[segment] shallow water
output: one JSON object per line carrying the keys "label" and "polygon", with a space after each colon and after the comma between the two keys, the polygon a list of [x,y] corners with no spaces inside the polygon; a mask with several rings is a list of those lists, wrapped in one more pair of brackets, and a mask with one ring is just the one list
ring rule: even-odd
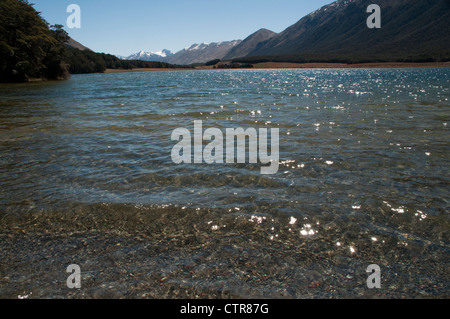
{"label": "shallow water", "polygon": [[[0,86],[0,296],[10,298],[21,296],[52,298],[244,298],[265,297],[274,298],[443,297],[449,295],[449,156],[449,68],[431,69],[190,71],[79,75],[68,81]],[[260,164],[174,164],[171,157],[173,129],[184,127],[193,132],[193,120],[203,120],[203,128],[280,128],[280,169],[276,175],[261,175]],[[66,266],[78,263],[82,272],[82,290],[68,290]],[[368,289],[366,267],[376,263],[381,267],[382,289]]]}

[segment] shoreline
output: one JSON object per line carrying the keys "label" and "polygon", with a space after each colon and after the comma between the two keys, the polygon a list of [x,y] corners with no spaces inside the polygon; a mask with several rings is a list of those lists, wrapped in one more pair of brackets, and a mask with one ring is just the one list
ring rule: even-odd
{"label": "shoreline", "polygon": [[[364,69],[387,68],[439,68],[450,67],[450,62],[425,62],[421,63],[413,62],[394,62],[372,63],[359,63],[355,64],[333,63],[301,63],[279,62],[265,62],[253,64],[253,68],[234,68],[238,70],[273,69]],[[199,66],[194,68],[176,68],[172,69],[168,68],[151,68],[121,69],[108,69],[103,73],[125,73],[148,72],[175,71],[185,71],[208,70],[231,70],[229,69],[214,69],[214,66]]]}

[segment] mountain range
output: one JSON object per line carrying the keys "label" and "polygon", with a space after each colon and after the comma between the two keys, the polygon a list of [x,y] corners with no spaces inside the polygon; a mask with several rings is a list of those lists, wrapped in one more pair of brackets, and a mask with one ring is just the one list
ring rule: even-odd
{"label": "mountain range", "polygon": [[164,62],[172,64],[183,65],[199,63],[204,63],[214,59],[223,59],[227,53],[243,41],[237,40],[234,41],[227,41],[216,43],[209,43],[194,44],[182,50],[175,53],[165,49],[159,52],[149,52],[141,51],[138,53],[125,57],[117,56],[120,58],[126,60],[136,60],[149,61]]}
{"label": "mountain range", "polygon": [[242,41],[238,40],[207,44],[195,44],[176,53],[163,49],[164,54],[139,52],[124,59],[134,59],[150,61],[160,61],[175,64],[186,64],[203,63],[215,59],[228,60],[255,57],[277,57],[281,60],[305,61],[313,59],[327,61],[341,60],[358,61],[371,61],[430,60],[450,60],[450,0],[379,0],[375,1],[380,6],[382,26],[380,29],[370,29],[366,23],[369,14],[366,8],[375,0],[338,0],[311,13],[279,34],[266,29],[260,29]]}
{"label": "mountain range", "polygon": [[176,53],[165,61],[164,62],[181,65],[200,63],[204,63],[214,59],[221,59],[233,48],[241,43],[241,40],[235,40],[231,41],[227,41],[207,44],[208,43],[195,44]]}

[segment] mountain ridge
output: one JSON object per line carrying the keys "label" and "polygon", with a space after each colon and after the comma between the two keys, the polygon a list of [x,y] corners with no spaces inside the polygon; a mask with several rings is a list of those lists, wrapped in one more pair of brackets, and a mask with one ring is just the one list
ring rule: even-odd
{"label": "mountain ridge", "polygon": [[264,41],[268,40],[277,35],[277,33],[264,28],[262,28],[252,34],[242,41],[241,43],[234,47],[225,55],[224,60],[230,60],[234,58],[242,57],[247,55],[256,48],[258,44]]}

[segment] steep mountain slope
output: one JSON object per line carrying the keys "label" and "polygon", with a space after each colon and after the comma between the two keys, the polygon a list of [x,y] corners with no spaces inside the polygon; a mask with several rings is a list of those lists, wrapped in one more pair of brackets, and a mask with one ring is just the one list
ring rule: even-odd
{"label": "steep mountain slope", "polygon": [[257,48],[248,53],[247,56],[289,55],[323,56],[332,57],[348,56],[369,58],[420,56],[444,56],[450,54],[450,0],[377,0],[376,2],[381,8],[381,15],[382,25],[381,29],[368,29],[366,22],[370,14],[366,12],[368,6],[375,2],[371,0],[339,0],[308,15],[295,24],[276,36],[258,44]]}
{"label": "steep mountain slope", "polygon": [[248,54],[257,49],[258,44],[271,38],[277,35],[277,33],[271,31],[266,29],[261,29],[248,37],[239,44],[232,48],[223,59],[226,60],[247,56]]}
{"label": "steep mountain slope", "polygon": [[69,38],[67,42],[66,41],[66,46],[70,48],[74,48],[78,49],[82,51],[87,50],[91,51],[90,49],[80,43],[76,41],[70,37]]}

